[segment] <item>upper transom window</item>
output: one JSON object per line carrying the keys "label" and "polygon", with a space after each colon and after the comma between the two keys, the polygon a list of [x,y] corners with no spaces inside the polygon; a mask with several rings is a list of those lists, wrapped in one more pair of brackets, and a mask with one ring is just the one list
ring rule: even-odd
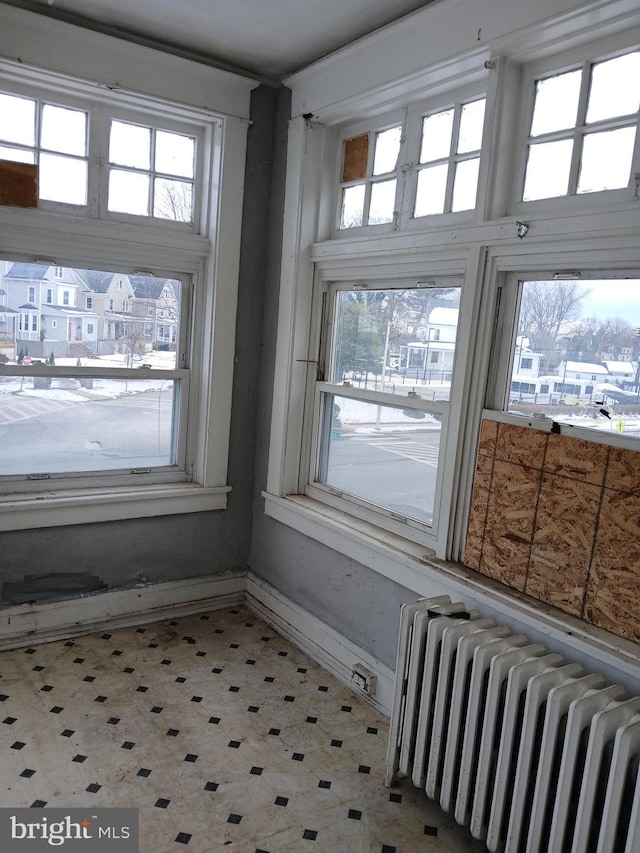
{"label": "upper transom window", "polygon": [[36,164],[38,168],[38,194],[40,199],[80,206],[87,205],[88,169],[88,125],[89,117],[87,111],[58,106],[47,102],[0,92],[0,159],[24,163]]}
{"label": "upper transom window", "polygon": [[416,192],[413,213],[416,217],[475,209],[485,108],[485,98],[457,105],[449,109],[426,115],[423,119]]}
{"label": "upper transom window", "polygon": [[337,223],[338,230],[384,225],[393,230],[407,228],[411,220],[446,214],[459,214],[475,210],[477,193],[486,101],[484,96],[475,95],[429,111],[416,107],[407,112],[402,121],[381,123],[342,138],[341,148],[340,196]]}
{"label": "upper transom window", "polygon": [[536,79],[528,132],[525,169],[521,200],[528,201],[624,188],[628,186],[631,174],[640,97],[640,51],[636,51],[595,62],[585,62],[578,67]]}
{"label": "upper transom window", "polygon": [[38,202],[69,206],[86,215],[116,217],[121,214],[195,224],[198,147],[201,128],[177,122],[173,127],[150,125],[133,114],[115,118],[106,107],[89,103],[84,110],[75,99],[66,106],[18,93],[0,92],[0,160],[34,164],[37,170]]}
{"label": "upper transom window", "polygon": [[394,217],[397,181],[396,172],[402,136],[402,125],[397,125],[377,132],[367,132],[345,140],[343,144],[342,186],[340,225],[341,229],[393,222]]}

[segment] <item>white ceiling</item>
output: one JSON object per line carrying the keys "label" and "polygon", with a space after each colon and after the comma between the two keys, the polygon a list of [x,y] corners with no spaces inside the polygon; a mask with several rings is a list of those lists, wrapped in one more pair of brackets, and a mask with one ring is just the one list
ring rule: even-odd
{"label": "white ceiling", "polygon": [[433,0],[0,0],[4,2],[137,40],[151,41],[169,50],[193,52],[201,59],[267,79],[278,80],[323,56],[384,25],[429,4]]}

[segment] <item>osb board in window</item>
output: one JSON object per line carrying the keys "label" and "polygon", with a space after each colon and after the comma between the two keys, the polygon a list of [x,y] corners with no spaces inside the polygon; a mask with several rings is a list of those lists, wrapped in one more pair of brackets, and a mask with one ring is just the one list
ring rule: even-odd
{"label": "osb board in window", "polygon": [[548,437],[544,463],[544,470],[551,473],[597,485],[603,484],[609,451],[607,446],[568,436],[550,433]]}
{"label": "osb board in window", "polygon": [[603,497],[585,604],[584,617],[594,624],[640,643],[640,496],[632,494],[605,489]]}
{"label": "osb board in window", "polygon": [[587,582],[600,501],[600,488],[594,485],[550,474],[544,474],[538,498],[538,507],[525,591],[537,599],[551,604],[576,616],[581,616]]}
{"label": "osb board in window", "polygon": [[480,571],[493,578],[520,590],[524,589],[525,579],[533,530],[540,475],[539,471],[496,459],[494,465],[482,549]]}
{"label": "osb board in window", "polygon": [[500,423],[498,427],[498,433],[495,452],[496,458],[524,466],[541,469],[543,464],[547,436],[544,432],[510,424]]}
{"label": "osb board in window", "polygon": [[465,564],[475,569],[479,568],[490,492],[492,472],[494,462],[492,457],[479,455],[474,480],[472,500],[465,546]]}
{"label": "osb board in window", "polygon": [[32,164],[0,160],[0,205],[34,208],[38,206],[37,188],[38,180],[38,167]]}

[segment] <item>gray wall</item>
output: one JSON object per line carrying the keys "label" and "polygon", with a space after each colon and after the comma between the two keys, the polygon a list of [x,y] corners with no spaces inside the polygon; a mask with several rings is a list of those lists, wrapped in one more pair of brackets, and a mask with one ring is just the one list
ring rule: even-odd
{"label": "gray wall", "polygon": [[284,89],[280,94],[276,125],[275,151],[264,297],[264,317],[256,430],[255,479],[251,547],[249,568],[297,604],[368,651],[387,666],[394,668],[400,604],[416,598],[414,593],[313,540],[265,516],[261,494],[266,485],[276,339],[286,157],[287,123],[289,116],[288,92]]}
{"label": "gray wall", "polygon": [[239,290],[239,297],[229,465],[229,482],[232,488],[225,511],[0,533],[0,582],[21,581],[26,574],[57,574],[86,572],[97,575],[110,588],[129,586],[141,580],[162,581],[199,576],[246,568],[248,564],[253,474],[249,461],[253,457],[255,432],[256,384],[261,358],[259,343],[262,331],[263,286],[267,257],[267,242],[274,141],[274,121],[279,95],[275,89],[261,86],[253,94],[248,142]]}

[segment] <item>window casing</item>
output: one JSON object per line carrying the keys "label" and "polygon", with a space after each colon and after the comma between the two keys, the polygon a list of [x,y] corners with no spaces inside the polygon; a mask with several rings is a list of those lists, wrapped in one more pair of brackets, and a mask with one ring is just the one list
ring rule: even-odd
{"label": "window casing", "polygon": [[[29,329],[34,350],[41,342],[48,360],[55,340],[86,334],[102,340],[117,331],[117,317],[100,326],[93,321],[109,304],[109,296],[99,298],[89,310],[73,287],[64,306],[62,286],[73,269],[116,270],[124,277],[144,275],[181,281],[186,310],[179,334],[173,318],[169,352],[180,360],[179,375],[172,377],[159,401],[163,408],[171,397],[172,453],[167,465],[111,468],[94,465],[91,471],[41,469],[29,475],[12,474],[0,479],[0,530],[221,509],[226,506],[226,479],[233,362],[233,343],[246,132],[250,85],[235,76],[229,85],[211,69],[206,75],[220,84],[220,97],[202,98],[202,88],[195,101],[224,104],[228,115],[186,105],[195,102],[181,82],[172,91],[184,94],[183,104],[140,93],[135,83],[145,78],[133,63],[129,90],[104,87],[58,73],[1,59],[2,93],[34,102],[37,116],[47,104],[87,113],[87,191],[84,205],[40,197],[37,209],[16,212],[12,207],[0,207],[3,259],[49,265],[56,285],[47,289],[45,303],[58,309],[43,317],[44,339]],[[109,122],[115,119],[195,139],[191,221],[186,222],[109,210]],[[78,382],[103,380],[110,369],[110,380],[131,387],[133,382],[165,381],[141,360],[134,359],[133,368],[98,366],[59,363],[54,353],[54,365],[36,357],[25,367],[11,362],[3,367],[0,376],[10,378],[34,366],[28,377],[54,383],[61,377]],[[130,313],[122,334],[143,323]],[[43,149],[38,138],[32,147],[37,166]],[[222,294],[214,289],[220,274],[229,285]],[[155,177],[170,177],[171,169]],[[59,310],[63,318],[50,319]],[[78,217],[86,220],[78,230]],[[89,323],[82,315],[90,310]]]}

